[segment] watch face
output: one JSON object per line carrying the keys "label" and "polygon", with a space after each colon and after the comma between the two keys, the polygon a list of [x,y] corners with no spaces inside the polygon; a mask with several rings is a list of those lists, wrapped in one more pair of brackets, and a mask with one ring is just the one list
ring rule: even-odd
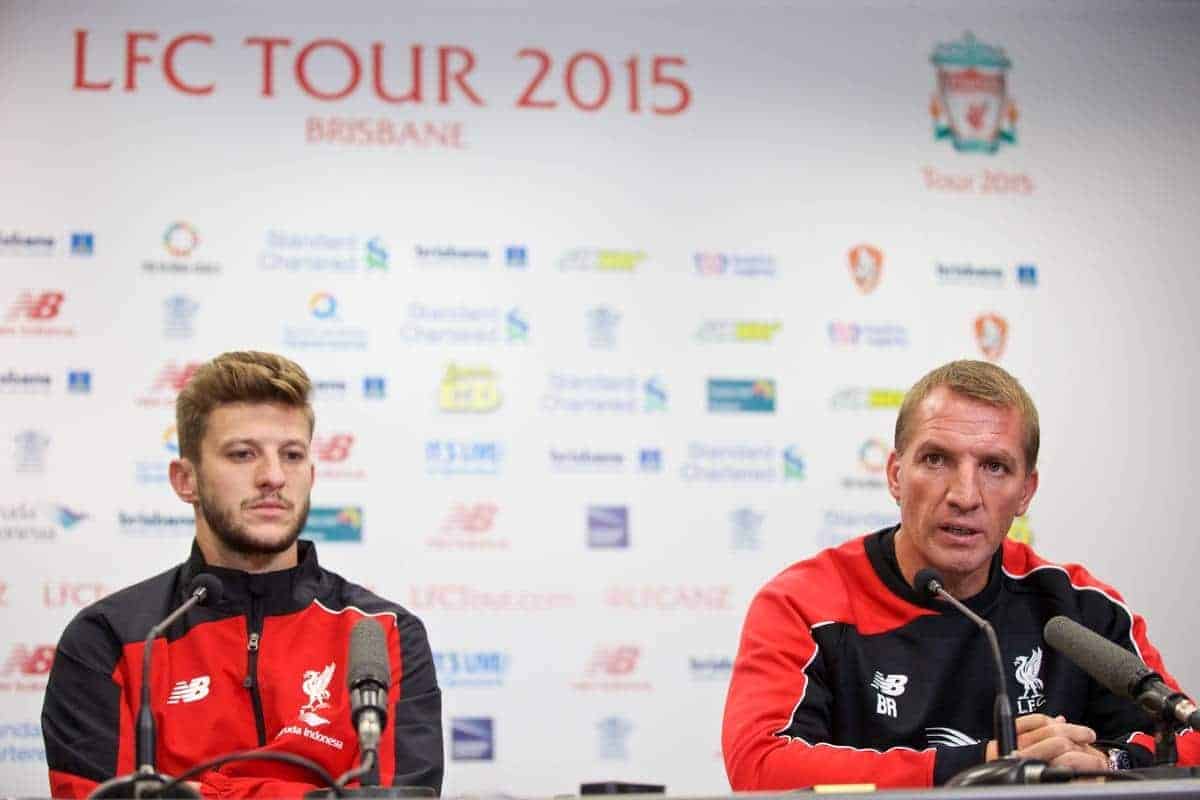
{"label": "watch face", "polygon": [[1128,752],[1121,748],[1113,748],[1108,751],[1109,768],[1115,771],[1120,770],[1126,770],[1132,768],[1132,761]]}

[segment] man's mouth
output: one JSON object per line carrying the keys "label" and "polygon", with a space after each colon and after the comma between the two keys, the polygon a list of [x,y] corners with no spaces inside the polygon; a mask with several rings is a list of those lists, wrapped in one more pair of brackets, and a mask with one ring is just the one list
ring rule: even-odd
{"label": "man's mouth", "polygon": [[968,526],[949,524],[939,525],[939,529],[952,535],[962,537],[967,537],[977,535],[983,532],[980,529]]}
{"label": "man's mouth", "polygon": [[290,508],[291,505],[279,500],[265,500],[252,503],[247,508],[260,511],[287,510]]}

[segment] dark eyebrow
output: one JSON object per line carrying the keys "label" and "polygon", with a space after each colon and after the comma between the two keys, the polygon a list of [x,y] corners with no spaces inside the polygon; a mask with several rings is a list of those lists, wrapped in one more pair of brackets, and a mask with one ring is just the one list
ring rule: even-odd
{"label": "dark eyebrow", "polygon": [[[247,445],[262,449],[262,445],[258,440],[248,437],[241,437],[228,440],[218,445],[222,449],[236,445]],[[289,439],[280,444],[280,448],[297,446],[307,449],[310,443],[302,439]]]}

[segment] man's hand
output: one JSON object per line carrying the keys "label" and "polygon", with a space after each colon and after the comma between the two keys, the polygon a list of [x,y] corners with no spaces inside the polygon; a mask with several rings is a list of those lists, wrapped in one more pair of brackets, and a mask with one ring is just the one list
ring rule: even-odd
{"label": "man's hand", "polygon": [[[1044,761],[1051,765],[1087,771],[1107,771],[1109,767],[1108,760],[1104,753],[1091,746],[1096,739],[1096,733],[1089,727],[1068,723],[1063,716],[1051,717],[1041,714],[1030,714],[1018,718],[1015,722],[1017,737],[1017,756]],[[999,757],[997,741],[988,742],[986,757],[989,762]]]}

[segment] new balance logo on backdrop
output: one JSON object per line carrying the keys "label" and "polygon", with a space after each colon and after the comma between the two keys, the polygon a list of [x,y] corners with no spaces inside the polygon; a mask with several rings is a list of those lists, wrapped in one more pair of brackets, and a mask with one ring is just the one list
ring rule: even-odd
{"label": "new balance logo on backdrop", "polygon": [[620,692],[637,691],[651,691],[652,687],[649,681],[640,678],[638,674],[639,661],[643,651],[638,645],[631,644],[605,645],[596,646],[585,668],[583,679],[572,683],[572,687],[578,691],[616,691]]}
{"label": "new balance logo on backdrop", "polygon": [[11,305],[6,315],[5,321],[25,320],[32,321],[42,321],[57,318],[65,296],[63,292],[55,291],[45,291],[39,292],[23,291]]}
{"label": "new balance logo on backdrop", "polygon": [[204,675],[188,680],[179,681],[175,684],[167,700],[167,704],[191,703],[204,699],[209,695],[211,679],[209,675]]}

